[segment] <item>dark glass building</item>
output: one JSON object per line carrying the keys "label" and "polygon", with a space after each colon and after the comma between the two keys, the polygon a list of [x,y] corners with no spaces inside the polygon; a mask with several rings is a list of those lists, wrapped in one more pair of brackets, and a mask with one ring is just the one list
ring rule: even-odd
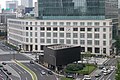
{"label": "dark glass building", "polygon": [[[56,19],[60,20],[58,19],[62,20],[60,19],[67,20],[72,20],[87,19],[105,19],[105,14],[106,10],[105,12],[107,6],[106,7],[106,3],[107,3],[108,6],[108,4],[107,2],[104,1],[107,1],[107,0],[38,0],[38,4],[39,18],[42,19],[53,19],[51,20],[55,19],[58,20]],[[109,0],[108,1],[109,2],[110,2]]]}

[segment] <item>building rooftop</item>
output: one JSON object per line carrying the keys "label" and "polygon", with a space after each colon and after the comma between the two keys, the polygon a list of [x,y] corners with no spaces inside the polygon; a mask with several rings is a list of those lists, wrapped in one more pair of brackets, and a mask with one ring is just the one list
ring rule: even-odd
{"label": "building rooftop", "polygon": [[46,46],[49,48],[55,50],[63,49],[67,48],[76,47],[72,45],[59,44],[55,44],[57,45],[52,45]]}

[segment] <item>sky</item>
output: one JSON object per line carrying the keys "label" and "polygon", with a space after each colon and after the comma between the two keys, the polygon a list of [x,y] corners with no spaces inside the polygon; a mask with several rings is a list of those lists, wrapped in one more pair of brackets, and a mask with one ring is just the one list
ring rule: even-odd
{"label": "sky", "polygon": [[[13,1],[11,0],[0,0],[1,9],[2,8],[6,8],[6,3],[4,2],[9,1]],[[19,1],[19,6],[21,4],[21,0],[17,0]],[[37,2],[37,0],[33,0],[33,2]]]}

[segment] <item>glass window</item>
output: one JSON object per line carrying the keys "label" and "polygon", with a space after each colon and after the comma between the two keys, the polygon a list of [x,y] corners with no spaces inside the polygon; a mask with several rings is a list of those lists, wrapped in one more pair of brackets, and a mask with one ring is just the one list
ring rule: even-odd
{"label": "glass window", "polygon": [[30,30],[33,30],[32,26],[31,28],[30,26]]}
{"label": "glass window", "polygon": [[60,39],[60,44],[64,44],[64,39]]}
{"label": "glass window", "polygon": [[112,22],[109,22],[109,25],[112,25]]}
{"label": "glass window", "polygon": [[47,43],[51,43],[51,39],[47,39]]}
{"label": "glass window", "polygon": [[37,43],[38,42],[36,37],[35,39],[35,43]]}
{"label": "glass window", "polygon": [[62,22],[58,23],[62,26],[64,25],[64,22]]}
{"label": "glass window", "polygon": [[28,32],[26,32],[26,36],[29,36]]}
{"label": "glass window", "polygon": [[85,44],[85,40],[80,40],[80,44],[83,45]]}
{"label": "glass window", "polygon": [[95,47],[97,48],[95,48],[95,53],[100,53],[100,48]]}
{"label": "glass window", "polygon": [[51,22],[48,22],[45,24],[50,25],[51,25]]}
{"label": "glass window", "polygon": [[106,22],[103,22],[103,25],[106,26]]}
{"label": "glass window", "polygon": [[87,38],[92,38],[92,33],[87,33]]}
{"label": "glass window", "polygon": [[87,47],[87,51],[91,53],[92,53],[92,47]]}
{"label": "glass window", "polygon": [[73,31],[78,31],[78,28],[73,28]]}
{"label": "glass window", "polygon": [[106,28],[103,28],[103,32],[106,32]]}
{"label": "glass window", "polygon": [[106,54],[106,48],[103,48],[103,53]]}
{"label": "glass window", "polygon": [[78,34],[77,33],[73,33],[73,38],[78,38]]}
{"label": "glass window", "polygon": [[64,37],[64,33],[60,33],[60,37]]}
{"label": "glass window", "polygon": [[47,32],[47,37],[51,37],[51,32]]}
{"label": "glass window", "polygon": [[92,28],[87,28],[87,31],[92,31]]}
{"label": "glass window", "polygon": [[30,37],[32,37],[33,36],[31,31],[30,33]]}
{"label": "glass window", "polygon": [[78,44],[78,40],[73,40],[73,44]]}
{"label": "glass window", "polygon": [[31,44],[33,41],[33,39],[31,37],[30,40]]}
{"label": "glass window", "polygon": [[99,26],[101,24],[99,22],[95,22],[94,24],[95,26]]}
{"label": "glass window", "polygon": [[81,47],[81,52],[85,52],[85,47]]}
{"label": "glass window", "polygon": [[66,43],[69,44],[71,44],[71,40],[70,39],[66,39]]}
{"label": "glass window", "polygon": [[80,28],[80,31],[85,31],[85,28]]}
{"label": "glass window", "polygon": [[80,38],[85,38],[85,33],[80,33]]}
{"label": "glass window", "polygon": [[73,22],[73,25],[76,26],[78,25],[78,22]]}
{"label": "glass window", "polygon": [[71,38],[71,33],[66,33],[66,37],[68,38]]}
{"label": "glass window", "polygon": [[37,37],[37,32],[35,32],[35,37]]}
{"label": "glass window", "polygon": [[60,28],[60,31],[64,31],[64,28]]}
{"label": "glass window", "polygon": [[40,22],[40,25],[44,25],[44,22]]}
{"label": "glass window", "polygon": [[71,22],[66,22],[66,25],[71,25]]}
{"label": "glass window", "polygon": [[40,43],[45,43],[45,39],[40,39]]}
{"label": "glass window", "polygon": [[26,38],[26,42],[29,42],[29,38]]}
{"label": "glass window", "polygon": [[99,34],[95,34],[95,38],[98,39],[99,39],[100,35],[99,37]]}
{"label": "glass window", "polygon": [[53,22],[53,25],[57,25],[57,22]]}
{"label": "glass window", "polygon": [[54,26],[53,31],[57,31],[58,29],[59,28],[55,27]]}
{"label": "glass window", "polygon": [[35,22],[35,25],[37,25],[37,22]]}
{"label": "glass window", "polygon": [[40,27],[40,30],[43,31],[45,30],[45,27]]}
{"label": "glass window", "polygon": [[100,30],[100,28],[95,28],[95,32],[99,32]]}
{"label": "glass window", "polygon": [[106,34],[103,34],[103,39],[106,39]]}
{"label": "glass window", "polygon": [[99,40],[95,40],[95,45],[99,45],[99,43],[100,45]]}
{"label": "glass window", "polygon": [[87,40],[87,45],[92,45],[92,40]]}
{"label": "glass window", "polygon": [[40,37],[45,37],[45,33],[44,32],[40,32]]}
{"label": "glass window", "polygon": [[88,27],[89,26],[92,26],[92,22],[87,22]]}
{"label": "glass window", "polygon": [[86,24],[84,22],[80,22],[80,25],[83,26]]}
{"label": "glass window", "polygon": [[51,27],[47,27],[47,31],[51,31]]}
{"label": "glass window", "polygon": [[106,41],[103,41],[103,46],[106,46]]}
{"label": "glass window", "polygon": [[57,39],[53,39],[53,43],[57,43]]}
{"label": "glass window", "polygon": [[28,25],[28,22],[26,22],[26,25]]}
{"label": "glass window", "polygon": [[53,33],[53,37],[57,37],[57,33]]}
{"label": "glass window", "polygon": [[32,25],[32,22],[30,22],[30,25]]}
{"label": "glass window", "polygon": [[26,30],[29,30],[29,27],[26,27]]}
{"label": "glass window", "polygon": [[37,27],[35,27],[35,30],[37,30]]}
{"label": "glass window", "polygon": [[38,45],[35,45],[35,50],[38,50]]}

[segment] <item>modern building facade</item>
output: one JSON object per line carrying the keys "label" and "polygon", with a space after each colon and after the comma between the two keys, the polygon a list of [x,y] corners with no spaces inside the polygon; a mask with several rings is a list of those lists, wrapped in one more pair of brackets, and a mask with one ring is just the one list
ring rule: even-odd
{"label": "modern building facade", "polygon": [[81,52],[85,52],[89,51],[93,54],[100,55],[109,55],[111,54],[112,38],[112,20],[107,19],[105,20],[42,20],[18,19],[8,19],[8,30],[7,28],[8,33],[7,38],[9,43],[13,45],[19,47],[20,45],[22,49],[27,52],[35,51],[38,52],[43,52],[43,46],[46,45],[57,44],[61,44],[76,45],[81,46]]}
{"label": "modern building facade", "polygon": [[21,0],[21,5],[23,5],[25,7],[33,7],[33,0]]}
{"label": "modern building facade", "polygon": [[55,20],[81,20],[79,19],[84,20],[82,19],[87,20],[92,20],[90,19],[97,20],[112,18],[117,18],[118,14],[118,0],[38,0],[38,6],[39,18],[45,20],[52,20],[50,19]]}
{"label": "modern building facade", "polygon": [[14,1],[6,1],[6,8],[14,10],[16,9],[18,5],[18,1],[16,0],[12,0]]}

